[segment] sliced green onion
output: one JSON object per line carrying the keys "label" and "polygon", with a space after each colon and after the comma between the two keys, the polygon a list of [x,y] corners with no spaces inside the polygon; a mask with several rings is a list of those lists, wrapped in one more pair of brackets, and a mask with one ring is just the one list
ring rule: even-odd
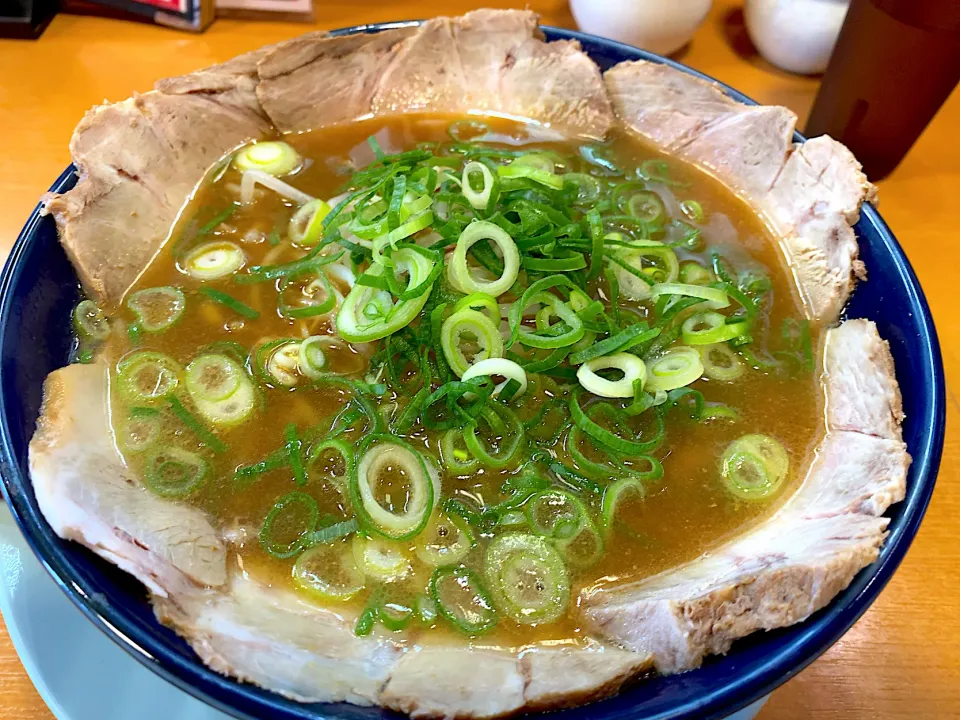
{"label": "sliced green onion", "polygon": [[619,420],[618,413],[609,403],[596,403],[586,411],[581,407],[579,400],[583,389],[578,387],[574,390],[569,403],[572,419],[582,431],[606,448],[628,455],[635,456],[644,455],[659,446],[663,439],[663,426],[659,414],[653,415],[657,419],[658,427],[652,438],[645,440],[631,439],[622,437],[598,424],[590,414],[602,413],[608,415],[613,415],[615,420]]}
{"label": "sliced green onion", "polygon": [[288,236],[293,244],[299,247],[314,247],[321,239],[324,232],[324,220],[331,211],[330,207],[324,200],[314,199],[300,206],[291,218],[288,227]]}
{"label": "sliced green onion", "polygon": [[200,292],[214,301],[227,307],[244,317],[251,319],[256,319],[260,316],[259,312],[237,299],[227,293],[208,287],[201,287]]}
{"label": "sliced green onion", "polygon": [[[345,482],[355,471],[355,448],[343,440],[336,438],[328,438],[317,443],[310,448],[307,466],[308,473],[325,472],[327,476],[337,480],[341,479]],[[334,466],[327,464],[321,469],[320,465],[331,452],[337,455],[340,465]]]}
{"label": "sliced green onion", "polygon": [[739,500],[759,500],[768,498],[777,491],[785,478],[789,469],[789,458],[785,449],[779,442],[770,436],[758,434],[749,434],[738,439],[729,444],[721,458],[721,475],[725,488]]}
{"label": "sliced green onion", "polygon": [[625,498],[632,497],[639,499],[645,498],[646,491],[642,482],[634,477],[624,477],[609,485],[604,491],[601,510],[601,521],[604,531],[608,533],[612,531],[618,510]]}
{"label": "sliced green onion", "polygon": [[646,386],[647,391],[655,391],[660,390],[667,391],[686,386],[703,376],[704,368],[699,354],[694,348],[676,347],[667,351],[661,356],[647,365],[648,375]]}
{"label": "sliced green onion", "polygon": [[649,299],[652,295],[652,287],[656,284],[675,282],[679,273],[679,264],[675,253],[671,248],[654,241],[642,241],[642,244],[632,244],[627,248],[621,249],[608,257],[616,264],[615,273],[620,285],[621,292],[629,299],[640,301]]}
{"label": "sliced green onion", "polygon": [[[512,410],[499,402],[481,408],[480,417],[494,432],[499,439],[495,449],[479,438],[477,423],[472,423],[464,430],[464,441],[471,454],[478,459],[483,466],[498,469],[507,467],[515,460],[523,439],[523,425]],[[503,429],[497,431],[498,426]]]}
{"label": "sliced green onion", "polygon": [[[359,284],[354,286],[342,304],[336,318],[337,331],[342,338],[350,342],[368,342],[385,337],[408,325],[420,312],[430,295],[431,287],[425,285],[433,282],[433,270],[440,265],[411,247],[404,247],[392,253],[395,270],[406,272],[409,276],[408,291],[418,288],[424,288],[419,295],[406,300],[402,299],[394,305],[390,292]],[[375,264],[365,274],[378,279],[388,270],[381,265]]]}
{"label": "sliced green onion", "polygon": [[499,324],[501,318],[499,305],[494,297],[485,293],[476,292],[466,296],[457,301],[454,306],[454,313],[464,309],[481,310],[485,310],[492,322]]}
{"label": "sliced green onion", "polygon": [[497,624],[497,615],[479,576],[468,568],[437,568],[431,577],[429,583],[430,594],[436,605],[438,613],[458,629],[469,635],[476,635],[492,629]]}
{"label": "sliced green onion", "polygon": [[497,166],[497,171],[500,178],[505,179],[527,179],[545,186],[554,190],[562,190],[564,182],[563,177],[529,163],[517,162],[524,158],[520,157],[506,165]]}
{"label": "sliced green onion", "polygon": [[346,539],[335,542],[316,545],[301,554],[294,565],[292,575],[298,589],[319,600],[341,602],[351,599],[363,590],[365,582],[364,576],[357,566]]}
{"label": "sliced green onion", "polygon": [[627,200],[625,209],[630,215],[647,224],[656,224],[662,222],[666,216],[666,211],[662,199],[655,192],[647,190],[639,190],[631,195]]}
{"label": "sliced green onion", "polygon": [[578,365],[587,361],[622,350],[626,350],[630,348],[656,338],[661,332],[661,328],[649,328],[645,322],[640,322],[626,328],[617,334],[576,351],[569,355],[569,362],[573,365]]}
{"label": "sliced green onion", "polygon": [[371,538],[358,535],[352,539],[352,551],[357,566],[364,575],[382,582],[393,582],[403,579],[413,571],[409,556],[401,545],[379,538]]}
{"label": "sliced green onion", "polygon": [[468,524],[460,517],[436,511],[417,540],[416,555],[424,563],[432,567],[455,565],[462,561],[476,544],[474,536]]}
{"label": "sliced green onion", "polygon": [[502,613],[521,624],[545,624],[557,620],[566,610],[570,594],[570,582],[562,557],[545,538],[529,534],[509,533],[495,538],[489,545],[485,554],[484,573],[489,585],[494,607]]}
{"label": "sliced green onion", "polygon": [[[350,479],[350,492],[354,507],[364,528],[372,533],[385,538],[397,540],[411,538],[420,533],[427,523],[434,501],[434,488],[423,459],[412,447],[397,438],[371,436],[374,445],[364,451]],[[381,475],[389,469],[402,470],[407,487],[405,500],[394,498],[392,491],[381,494],[390,507],[385,507],[379,499],[378,490],[382,484]]]}
{"label": "sliced green onion", "polygon": [[736,379],[744,373],[744,365],[736,353],[724,343],[703,345],[697,347],[704,369],[704,373],[707,377],[715,380],[728,382]]}
{"label": "sliced green onion", "polygon": [[[492,171],[484,163],[473,161],[465,164],[463,169],[461,181],[461,190],[464,196],[474,209],[485,209],[489,204],[496,180]],[[481,190],[475,190],[471,181],[471,176],[479,173],[482,184]]]}
{"label": "sliced green onion", "polygon": [[390,601],[382,604],[379,610],[378,618],[387,629],[393,632],[401,632],[408,626],[414,615],[414,611],[412,607],[396,601]]}
{"label": "sliced green onion", "polygon": [[293,340],[278,340],[263,344],[255,354],[258,366],[262,367],[263,377],[268,383],[290,388],[298,384],[300,377],[300,353],[301,341]]}
{"label": "sliced green onion", "polygon": [[316,335],[307,338],[300,343],[298,355],[298,368],[301,373],[312,380],[317,380],[324,375],[329,362],[323,348],[342,347],[341,343],[334,338],[324,335]]}
{"label": "sliced green onion", "polygon": [[[647,369],[643,361],[636,356],[626,352],[622,352],[614,355],[596,358],[588,361],[581,365],[577,372],[577,378],[580,384],[588,391],[598,396],[610,398],[624,398],[633,397],[635,392],[635,383],[639,382],[642,389],[646,381]],[[623,376],[617,380],[609,380],[596,373],[605,370],[619,370]]]}
{"label": "sliced green onion", "polygon": [[209,464],[198,454],[173,446],[163,448],[154,452],[146,462],[145,484],[154,493],[163,497],[178,498],[185,497],[195,492],[204,482],[209,472]]}
{"label": "sliced green onion", "polygon": [[109,324],[105,316],[98,306],[93,301],[86,299],[77,304],[73,313],[73,324],[78,335],[99,342],[103,341],[109,336],[110,330]]}
{"label": "sliced green onion", "polygon": [[522,367],[514,361],[503,358],[487,358],[474,363],[464,372],[461,379],[465,381],[484,376],[502,376],[506,379],[495,387],[491,397],[499,397],[510,380],[517,381],[518,387],[512,398],[514,399],[524,394],[527,389],[527,380],[526,373]]}
{"label": "sliced green onion", "polygon": [[305,536],[316,528],[319,517],[319,510],[316,500],[304,492],[294,491],[279,498],[270,509],[259,534],[260,544],[269,555],[282,559],[292,557],[303,550]]}
{"label": "sliced green onion", "polygon": [[[495,224],[485,221],[474,221],[465,228],[458,239],[451,262],[448,266],[448,276],[453,286],[465,293],[481,292],[496,297],[506,292],[517,279],[520,267],[520,256],[516,245],[508,233]],[[489,240],[499,248],[504,266],[503,272],[499,278],[493,281],[478,280],[472,276],[467,260],[467,253],[471,247],[482,240]]]}
{"label": "sliced green onion", "polygon": [[232,165],[242,172],[249,170],[258,170],[274,176],[283,176],[291,173],[300,167],[302,161],[300,156],[294,148],[282,141],[259,141],[242,148],[234,156]]}
{"label": "sliced green onion", "polygon": [[593,203],[598,199],[601,189],[599,181],[595,178],[589,175],[581,173],[567,173],[562,176],[565,183],[571,183],[576,186],[577,192],[575,200],[578,205],[587,205]]}
{"label": "sliced green onion", "polygon": [[452,474],[462,475],[474,472],[480,465],[480,461],[472,455],[466,447],[458,447],[457,441],[463,439],[463,433],[458,427],[445,432],[440,441],[440,450],[444,465]]}
{"label": "sliced green onion", "polygon": [[710,311],[695,314],[686,319],[682,325],[682,336],[683,342],[689,345],[704,345],[725,342],[746,335],[749,331],[749,323],[745,321],[729,323],[724,315]]}
{"label": "sliced green onion", "polygon": [[681,267],[679,277],[681,283],[697,285],[706,285],[716,280],[711,271],[695,262],[686,262]]}
{"label": "sliced green onion", "polygon": [[195,407],[208,422],[218,427],[232,427],[246,420],[252,415],[255,408],[256,395],[253,384],[242,367],[230,356],[218,354],[207,354],[198,357],[188,366],[186,376],[186,386]]}
{"label": "sliced green onion", "polygon": [[562,540],[574,537],[589,520],[586,508],[581,500],[571,492],[557,488],[552,488],[535,494],[524,504],[524,511],[532,530],[538,534],[551,539]]}
{"label": "sliced green onion", "polygon": [[729,299],[726,293],[722,289],[689,283],[661,283],[653,286],[652,291],[654,301],[664,295],[676,295],[701,298],[709,303],[708,307],[712,309],[721,309],[729,306]]}
{"label": "sliced green onion", "polygon": [[695,200],[685,200],[680,203],[681,210],[686,217],[693,222],[698,224],[703,222],[704,214],[701,204]]}
{"label": "sliced green onion", "polygon": [[175,392],[183,375],[183,369],[173,358],[161,353],[149,351],[138,351],[124,357],[117,365],[117,384],[119,392],[131,401],[150,404],[162,400]]}
{"label": "sliced green onion", "polygon": [[206,354],[198,357],[187,366],[185,379],[188,392],[196,399],[215,401],[225,400],[234,394],[240,387],[244,373],[234,360],[224,355],[214,354]]}
{"label": "sliced green onion", "polygon": [[186,304],[185,296],[180,289],[168,286],[138,290],[126,299],[126,305],[137,317],[137,323],[144,332],[159,332],[167,329],[173,325],[183,314]]}
{"label": "sliced green onion", "polygon": [[306,471],[303,464],[302,452],[303,442],[300,438],[295,423],[289,423],[285,429],[285,447],[296,484],[301,487],[307,484],[307,480]]}
{"label": "sliced green onion", "polygon": [[199,245],[190,251],[184,258],[181,265],[184,272],[195,278],[203,281],[216,279],[232,275],[242,268],[246,261],[246,256],[243,250],[237,245],[228,241],[218,240]]}
{"label": "sliced green onion", "polygon": [[295,319],[325,315],[335,309],[338,299],[338,295],[331,285],[322,268],[302,274],[284,277],[280,283],[280,291],[278,303],[278,309],[281,315]]}
{"label": "sliced green onion", "polygon": [[204,426],[182,403],[176,396],[167,398],[171,410],[177,419],[196,435],[203,444],[217,453],[225,452],[228,448],[218,437]]}
{"label": "sliced green onion", "polygon": [[[502,358],[504,350],[504,344],[498,328],[487,315],[474,310],[466,309],[454,313],[444,321],[441,330],[441,344],[444,355],[451,369],[458,377],[462,377],[472,364],[491,358]],[[475,339],[478,347],[472,361],[467,359],[461,346],[465,335],[472,335]]]}

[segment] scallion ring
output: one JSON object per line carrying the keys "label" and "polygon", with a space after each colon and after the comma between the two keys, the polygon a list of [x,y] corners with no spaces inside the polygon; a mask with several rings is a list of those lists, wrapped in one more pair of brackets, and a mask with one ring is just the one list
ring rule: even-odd
{"label": "scallion ring", "polygon": [[[516,244],[507,232],[495,224],[485,221],[474,221],[465,228],[458,239],[451,262],[448,266],[448,276],[453,286],[465,293],[482,292],[497,298],[509,289],[517,279],[520,267],[520,257]],[[473,277],[467,262],[467,254],[472,246],[483,240],[489,240],[499,249],[504,268],[500,277],[493,281],[479,280]]]}
{"label": "scallion ring", "polygon": [[758,500],[768,498],[777,491],[785,478],[789,469],[789,457],[782,444],[770,436],[758,434],[749,434],[738,439],[729,444],[721,458],[720,469],[724,487],[735,497],[742,500]]}
{"label": "scallion ring", "polygon": [[704,368],[699,354],[696,349],[685,347],[676,347],[668,350],[660,357],[647,364],[648,376],[645,388],[649,391],[655,391],[660,390],[667,391],[686,386],[703,376]]}
{"label": "scallion ring", "polygon": [[428,566],[435,567],[454,565],[461,562],[476,544],[473,532],[465,521],[458,516],[436,511],[417,540],[416,553],[417,557]]}
{"label": "scallion ring", "polygon": [[497,624],[497,615],[479,575],[467,568],[438,568],[431,577],[429,583],[430,594],[436,605],[438,613],[458,629],[468,635],[476,635],[492,629]]}
{"label": "scallion ring", "polygon": [[[354,507],[362,524],[367,531],[385,538],[398,540],[411,538],[420,533],[428,521],[434,498],[434,487],[423,459],[410,445],[396,438],[385,436],[369,436],[366,447],[350,479],[350,492]],[[381,490],[382,476],[389,468],[395,474],[401,470],[406,486],[406,501],[397,497],[395,492]]]}
{"label": "scallion ring", "polygon": [[727,382],[734,380],[741,376],[745,370],[744,365],[738,356],[730,347],[723,343],[703,345],[697,347],[704,369],[704,374],[710,379]]}
{"label": "scallion ring", "polygon": [[174,498],[181,498],[192,494],[202,485],[209,472],[209,464],[196,453],[175,447],[165,447],[154,452],[147,460],[144,483],[153,493],[163,497]]}
{"label": "scallion ring", "polygon": [[571,492],[558,488],[552,488],[534,494],[524,505],[524,511],[532,530],[539,535],[556,540],[568,539],[576,535],[588,520],[588,513],[582,501]]}
{"label": "scallion ring", "polygon": [[[577,371],[577,378],[580,384],[588,391],[598,396],[610,398],[628,398],[634,396],[636,382],[639,382],[642,389],[647,377],[647,369],[643,361],[638,357],[628,352],[622,352],[614,355],[592,359],[581,365]],[[598,372],[604,370],[614,370],[622,372],[622,377],[616,380],[610,380],[600,376]]]}
{"label": "scallion ring", "polygon": [[249,170],[258,170],[277,177],[289,174],[300,167],[302,161],[300,156],[294,148],[282,141],[263,141],[253,143],[241,149],[234,155],[233,164],[241,172]]}
{"label": "scallion ring", "polygon": [[[473,161],[465,164],[462,172],[461,185],[463,195],[474,209],[482,210],[488,206],[495,184],[495,178],[493,173],[484,163]],[[473,179],[478,176],[480,180],[480,188],[476,190]]]}
{"label": "scallion ring", "polygon": [[137,316],[137,323],[144,332],[158,332],[168,329],[182,316],[186,305],[186,300],[182,291],[178,288],[167,286],[139,290],[127,297],[126,306]]}
{"label": "scallion ring", "polygon": [[346,539],[341,539],[335,542],[317,545],[305,551],[298,557],[293,569],[293,579],[298,589],[322,601],[346,601],[358,594],[365,586],[364,574],[358,568]]}
{"label": "scallion ring", "polygon": [[440,441],[440,451],[445,467],[454,474],[463,475],[474,472],[480,465],[480,461],[472,455],[465,445],[459,447],[457,443],[463,439],[463,432],[458,428],[454,428],[445,432]]}
{"label": "scallion ring", "polygon": [[105,340],[110,334],[110,326],[105,316],[98,306],[92,300],[86,299],[78,303],[73,312],[73,322],[75,330],[81,337],[85,337],[98,342]]}
{"label": "scallion ring", "polygon": [[601,506],[601,521],[604,531],[609,534],[612,530],[617,513],[625,499],[632,497],[638,499],[644,499],[646,492],[643,482],[634,477],[624,477],[607,486],[604,491]]}
{"label": "scallion ring", "polygon": [[545,538],[530,534],[508,533],[497,537],[489,545],[485,554],[484,573],[489,585],[494,607],[519,624],[546,624],[559,618],[567,608],[570,595],[570,583],[568,574],[561,555]]}
{"label": "scallion ring", "polygon": [[314,247],[321,239],[324,232],[324,220],[331,211],[331,207],[324,201],[319,199],[314,199],[300,206],[291,218],[288,227],[288,237],[293,244],[300,247]]}
{"label": "scallion ring", "polygon": [[139,351],[126,356],[117,363],[117,385],[120,392],[128,399],[148,404],[157,402],[173,394],[176,390],[183,375],[183,369],[173,358],[161,353],[149,351]]}
{"label": "scallion ring", "polygon": [[185,379],[187,389],[193,398],[202,400],[215,401],[225,400],[235,393],[240,387],[244,372],[233,359],[221,354],[206,354],[198,357],[187,366]]}
{"label": "scallion ring", "polygon": [[243,250],[236,244],[228,241],[217,240],[199,245],[188,252],[181,262],[182,270],[191,276],[202,281],[218,279],[235,273],[242,268],[246,261],[246,256]]}
{"label": "scallion ring", "polygon": [[506,379],[495,387],[491,397],[498,397],[510,380],[514,380],[518,383],[519,387],[513,397],[517,398],[525,393],[527,389],[527,378],[526,373],[522,367],[514,361],[503,358],[488,358],[472,364],[463,374],[461,379],[465,381],[482,376],[502,376]]}
{"label": "scallion ring", "polygon": [[701,298],[707,302],[707,307],[715,310],[728,307],[730,303],[727,293],[722,289],[691,283],[677,283],[661,283],[653,286],[652,293],[654,301],[663,295],[676,295]]}
{"label": "scallion ring", "polygon": [[[504,344],[498,328],[486,314],[470,309],[465,309],[454,313],[444,321],[441,330],[441,344],[444,355],[451,369],[458,377],[462,377],[473,364],[491,358],[503,358]],[[462,346],[466,336],[473,336],[476,347],[472,359],[468,359]]]}
{"label": "scallion ring", "polygon": [[400,544],[391,542],[380,538],[373,538],[357,535],[352,539],[352,550],[357,566],[363,574],[382,582],[395,582],[404,578],[412,572],[412,567],[410,559],[405,550]]}
{"label": "scallion ring", "polygon": [[677,279],[679,272],[679,264],[675,253],[671,248],[654,241],[643,241],[615,251],[609,258],[615,263],[615,274],[620,285],[620,292],[629,299],[640,301],[650,299],[653,293],[653,286],[659,283],[672,283]]}
{"label": "scallion ring", "polygon": [[749,323],[745,321],[728,323],[725,315],[711,311],[694,314],[682,323],[682,341],[689,345],[704,345],[724,342],[747,334],[749,330]]}
{"label": "scallion ring", "polygon": [[319,268],[298,275],[286,276],[280,281],[280,290],[277,308],[282,316],[296,319],[326,315],[336,309],[338,301],[343,297],[333,289],[323,269]]}

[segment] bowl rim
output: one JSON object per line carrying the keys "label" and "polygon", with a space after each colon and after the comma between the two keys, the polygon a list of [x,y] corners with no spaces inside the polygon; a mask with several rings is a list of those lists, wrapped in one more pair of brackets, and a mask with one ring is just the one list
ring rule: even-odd
{"label": "bowl rim", "polygon": [[[713,690],[654,714],[644,715],[644,720],[721,718],[752,703],[796,675],[835,643],[867,610],[899,566],[917,532],[931,498],[941,458],[945,429],[945,382],[939,342],[928,303],[905,253],[876,209],[865,202],[860,220],[874,228],[884,251],[891,257],[921,330],[915,341],[923,354],[921,364],[931,400],[920,420],[930,430],[921,437],[910,472],[912,480],[877,560],[858,574],[850,586],[817,615],[784,630],[791,635],[780,648],[735,675],[713,683]],[[145,627],[124,608],[99,603],[64,551],[65,542],[55,535],[36,506],[18,487],[30,484],[13,451],[8,398],[0,393],[0,468],[2,493],[21,532],[49,575],[85,616],[137,660],[188,693],[229,714],[252,720],[267,713],[282,718],[357,716],[363,709],[343,704],[302,704],[270,691],[217,674],[195,656],[189,659],[172,650],[154,628]],[[641,59],[659,63],[715,84],[729,96],[747,105],[757,105],[751,98],[712,77],[671,59],[595,35],[551,26],[541,26],[549,40],[576,40],[591,54],[590,47],[602,50],[622,61]],[[0,331],[18,311],[9,290],[19,283],[24,267],[23,260],[43,218],[38,203],[18,237],[0,275]],[[360,25],[329,31],[332,37],[420,25],[421,19]],[[630,698],[643,684],[619,694],[620,705],[603,714],[609,720],[632,718]],[[71,164],[51,186],[50,191],[61,191],[72,183],[77,169]],[[596,703],[557,712],[567,717],[599,709]],[[6,387],[5,367],[0,363],[0,387]],[[4,335],[0,332],[0,358],[3,354]],[[802,143],[806,139],[797,131],[795,140]]]}

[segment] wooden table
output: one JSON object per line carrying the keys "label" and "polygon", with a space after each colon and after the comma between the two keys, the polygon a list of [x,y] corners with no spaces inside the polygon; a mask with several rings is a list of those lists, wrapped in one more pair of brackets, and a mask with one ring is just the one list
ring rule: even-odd
{"label": "wooden table", "polygon": [[[864,618],[815,664],[777,691],[761,714],[761,720],[960,719],[960,540],[956,529],[960,518],[960,405],[948,386],[949,431],[938,487],[925,523],[900,570]],[[149,89],[156,78],[183,73],[230,58],[238,53],[306,31],[303,25],[218,20],[204,35],[194,36],[149,26],[83,17],[58,16],[38,42],[0,41],[0,249],[5,255],[41,193],[69,162],[68,141],[74,125],[91,105]],[[881,184],[881,209],[912,260],[937,319],[949,384],[960,381],[960,323],[952,315],[959,286],[950,269],[957,266],[957,203],[960,196],[960,93],[955,92],[898,170]],[[819,82],[782,73],[759,58],[746,39],[737,1],[717,0],[713,12],[680,59],[765,103],[786,105],[805,119]],[[20,665],[4,629],[0,625],[0,719],[37,720],[51,717]],[[319,28],[334,28],[362,23],[431,16],[437,5],[419,0],[320,2]],[[564,0],[529,0],[547,24],[575,27]],[[449,0],[441,5],[448,15],[480,6],[522,7],[525,2]]]}

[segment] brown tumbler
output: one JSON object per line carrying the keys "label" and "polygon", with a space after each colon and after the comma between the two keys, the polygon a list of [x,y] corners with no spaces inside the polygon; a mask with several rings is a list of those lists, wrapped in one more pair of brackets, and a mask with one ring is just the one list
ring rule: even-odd
{"label": "brown tumbler", "polygon": [[807,136],[827,134],[847,145],[861,162],[869,178],[878,180],[886,176],[898,165],[960,80],[960,0],[852,0],[851,4],[806,127]]}

